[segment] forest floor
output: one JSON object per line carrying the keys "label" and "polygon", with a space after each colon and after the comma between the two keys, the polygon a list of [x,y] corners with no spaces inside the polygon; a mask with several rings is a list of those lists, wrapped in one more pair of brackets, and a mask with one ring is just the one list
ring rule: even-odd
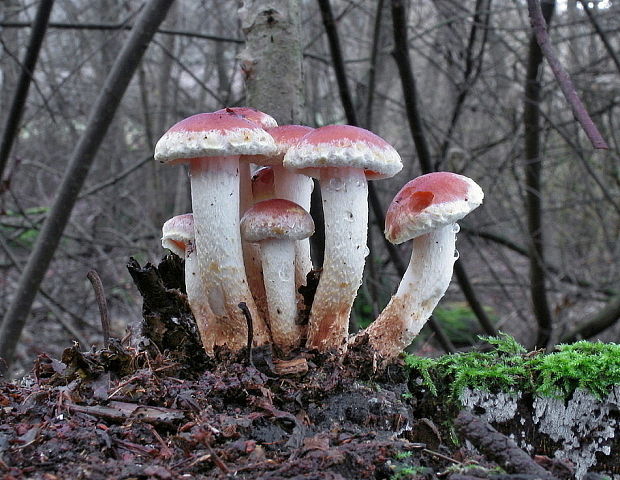
{"label": "forest floor", "polygon": [[[350,347],[346,355],[320,354],[301,351],[283,361],[268,346],[234,353],[219,349],[214,358],[207,358],[198,344],[188,305],[181,292],[179,264],[162,262],[158,267],[131,262],[128,268],[146,302],[140,342],[111,340],[106,348],[84,352],[76,345],[65,350],[60,360],[42,353],[30,373],[19,382],[0,383],[0,475],[5,479],[229,479],[451,479],[574,479],[574,466],[541,452],[527,453],[479,417],[465,410],[446,408],[448,398],[434,397],[402,362],[382,366],[363,342]],[[593,480],[605,477],[589,472],[584,478]]]}
{"label": "forest floor", "polygon": [[[456,445],[448,435],[442,419],[416,418],[416,399],[408,389],[406,370],[400,364],[378,371],[364,348],[353,350],[345,357],[304,355],[288,363],[273,364],[269,350],[254,349],[251,360],[245,351],[235,355],[222,352],[201,371],[181,365],[173,359],[128,349],[113,341],[108,349],[83,354],[77,347],[68,348],[60,361],[43,355],[37,360],[32,374],[19,384],[5,383],[0,388],[0,471],[6,479],[178,479],[182,478],[301,479],[457,479],[476,478],[502,479],[549,478],[572,478],[571,466],[543,456],[530,457],[520,450],[507,447],[508,438],[498,433],[495,446],[479,445],[480,450]],[[463,413],[455,424],[474,443],[480,435],[490,437],[487,424]]]}

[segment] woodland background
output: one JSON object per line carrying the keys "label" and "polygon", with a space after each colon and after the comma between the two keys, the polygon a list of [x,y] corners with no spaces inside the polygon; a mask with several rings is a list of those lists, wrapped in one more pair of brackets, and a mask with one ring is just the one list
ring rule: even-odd
{"label": "woodland background", "polygon": [[[620,130],[620,5],[614,1],[543,1],[553,44],[586,107],[609,146],[609,150],[594,150],[582,131],[532,37],[525,0],[331,0],[332,22],[325,22],[327,1],[301,0],[305,121],[310,126],[351,122],[351,117],[396,146],[406,166],[398,176],[373,184],[383,212],[402,185],[425,169],[454,171],[474,178],[485,190],[485,204],[462,222],[457,245],[460,253],[454,282],[434,316],[458,348],[476,341],[475,332],[507,331],[528,347],[579,338],[619,341],[620,293]],[[165,219],[191,210],[188,175],[183,166],[163,167],[151,160],[155,142],[170,125],[191,114],[244,104],[244,71],[239,56],[245,42],[236,11],[239,2],[219,0],[175,1],[131,81],[88,176],[34,304],[16,352],[17,371],[28,369],[35,355],[43,351],[56,355],[75,338],[86,344],[102,344],[98,310],[86,272],[95,268],[104,283],[114,334],[121,337],[141,315],[141,300],[124,266],[131,255],[142,263],[161,258],[160,229]],[[15,294],[17,283],[90,111],[143,3],[135,0],[55,0],[19,123],[12,136],[8,127],[9,112],[24,76],[21,68],[34,31],[31,27],[41,2],[26,0],[4,0],[0,5],[0,126],[3,137],[0,161],[0,316],[4,317]],[[389,252],[382,235],[380,212],[371,210],[367,268],[354,313],[355,325],[367,324],[384,307],[399,281],[398,258],[406,265],[411,250],[408,243]],[[393,15],[395,3],[406,7],[406,29],[400,31]],[[430,353],[435,345],[428,332],[413,348]],[[412,65],[408,76],[403,71],[402,42]],[[342,63],[335,54],[334,32],[338,35]],[[347,77],[336,77],[341,65]]]}

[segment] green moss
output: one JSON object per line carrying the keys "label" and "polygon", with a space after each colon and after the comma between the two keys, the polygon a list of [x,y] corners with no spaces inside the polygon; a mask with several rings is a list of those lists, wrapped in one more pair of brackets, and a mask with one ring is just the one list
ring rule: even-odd
{"label": "green moss", "polygon": [[612,386],[620,383],[620,345],[613,344],[593,343],[583,341],[570,345],[559,345],[557,351],[549,354],[529,353],[510,336],[502,334],[493,338],[481,338],[494,347],[489,352],[471,352],[447,355],[434,359],[424,358],[408,355],[405,359],[405,363],[418,377],[434,396],[447,393],[456,400],[465,387],[494,392],[528,391],[546,396],[570,397],[577,388],[582,388],[601,398],[608,394]]}
{"label": "green moss", "polygon": [[408,458],[412,456],[412,452],[408,451],[404,451],[406,452],[399,452],[394,455],[394,458],[398,460],[403,460]]}
{"label": "green moss", "polygon": [[571,395],[578,388],[587,390],[600,399],[606,397],[613,386],[620,384],[620,345],[608,343],[580,341],[569,345],[563,344],[556,347],[557,352],[532,358],[532,368],[536,370],[538,375],[537,391],[543,395],[566,397]]}
{"label": "green moss", "polygon": [[404,480],[408,478],[427,474],[431,470],[427,467],[417,466],[413,466],[409,467],[402,467],[398,468],[394,474],[390,476],[390,480]]}
{"label": "green moss", "polygon": [[439,393],[436,385],[448,385],[448,392],[453,398],[457,398],[464,388],[468,387],[492,391],[511,391],[519,389],[531,383],[531,376],[525,364],[523,349],[513,338],[506,335],[502,335],[496,338],[485,339],[495,347],[491,352],[471,352],[447,355],[434,359],[407,356],[405,360],[406,365],[419,374],[423,383],[435,396]]}

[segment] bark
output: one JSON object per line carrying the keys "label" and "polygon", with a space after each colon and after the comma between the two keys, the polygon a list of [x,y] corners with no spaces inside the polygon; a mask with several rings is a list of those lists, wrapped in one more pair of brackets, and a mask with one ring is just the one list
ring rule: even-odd
{"label": "bark", "polygon": [[302,58],[300,9],[298,0],[245,0],[239,14],[246,39],[246,47],[240,55],[243,70],[246,78],[247,104],[273,116],[279,124],[293,124],[302,122],[304,106],[302,68]]}
{"label": "bark", "polygon": [[[538,325],[538,330],[535,345],[544,348],[549,344],[552,328],[552,317],[547,297],[545,272],[544,268],[545,256],[544,252],[542,192],[541,178],[542,174],[542,162],[540,144],[541,131],[540,122],[540,113],[541,91],[540,70],[543,59],[543,54],[533,34],[529,44],[527,70],[526,75],[523,119],[524,123],[525,160],[526,209],[528,220],[530,272],[530,290],[534,311]],[[555,0],[544,2],[543,15],[547,24],[550,22],[555,6]]]}
{"label": "bark", "polygon": [[10,108],[3,131],[2,138],[0,142],[0,181],[2,179],[13,145],[18,135],[19,126],[22,117],[32,78],[47,28],[50,14],[53,6],[54,0],[42,0],[39,6],[32,28],[31,35],[28,46],[21,63],[22,67],[16,90],[12,100]]}
{"label": "bark", "polygon": [[172,0],[154,0],[146,5],[115,62],[90,113],[86,128],[74,150],[51,208],[20,279],[15,296],[3,320],[0,330],[0,355],[9,366],[36,294],[51,261],[78,195],[102,141],[113,119],[118,106],[129,83],[148,45],[172,4]]}
{"label": "bark", "polygon": [[522,473],[536,476],[538,478],[548,480],[553,480],[555,477],[533,461],[531,457],[517,446],[514,441],[499,432],[486,422],[463,409],[456,420],[455,425],[462,435],[466,437],[481,452],[485,454],[491,459],[496,461],[510,473]]}

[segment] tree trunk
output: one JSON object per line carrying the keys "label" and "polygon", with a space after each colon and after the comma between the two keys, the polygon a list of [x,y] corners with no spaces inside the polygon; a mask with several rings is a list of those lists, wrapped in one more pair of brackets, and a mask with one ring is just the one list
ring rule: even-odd
{"label": "tree trunk", "polygon": [[241,60],[246,79],[247,104],[273,116],[279,124],[289,124],[300,123],[303,119],[304,104],[302,70],[302,56],[299,1],[295,0],[245,0],[239,14],[246,37],[246,47],[240,55]]}
{"label": "tree trunk", "polygon": [[[544,266],[545,262],[542,211],[542,162],[540,144],[541,131],[540,126],[540,112],[541,92],[540,69],[544,57],[533,33],[530,39],[525,87],[524,109],[523,116],[524,126],[525,156],[524,163],[526,191],[526,208],[528,220],[530,272],[530,289],[534,311],[538,325],[538,330],[535,345],[540,348],[545,348],[550,340],[552,328],[552,318],[547,298],[546,283]],[[545,21],[549,24],[555,7],[555,1],[547,1],[542,4]]]}

